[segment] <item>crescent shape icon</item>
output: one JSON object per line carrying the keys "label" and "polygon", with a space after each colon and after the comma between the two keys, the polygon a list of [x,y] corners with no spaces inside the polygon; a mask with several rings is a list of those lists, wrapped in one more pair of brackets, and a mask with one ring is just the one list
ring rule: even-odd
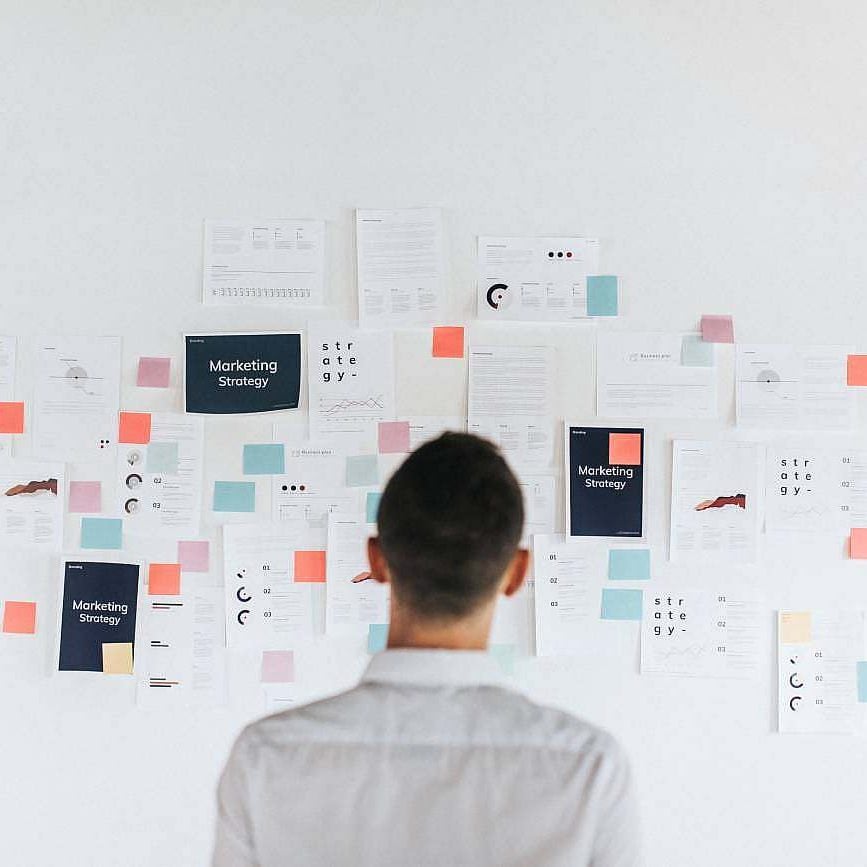
{"label": "crescent shape icon", "polygon": [[241,585],[236,592],[236,597],[239,601],[243,602],[247,602],[251,601],[252,597],[247,593],[245,587]]}
{"label": "crescent shape icon", "polygon": [[237,620],[239,624],[244,625],[246,621],[247,617],[250,613],[249,609],[243,609],[238,612],[237,616]]}
{"label": "crescent shape icon", "polygon": [[493,309],[498,309],[500,301],[494,299],[494,293],[505,291],[509,288],[506,284],[501,283],[497,283],[490,286],[486,294],[486,300],[488,305]]}
{"label": "crescent shape icon", "polygon": [[790,686],[796,689],[803,688],[803,683],[795,681],[800,677],[796,672],[790,676],[789,680]]}
{"label": "crescent shape icon", "polygon": [[797,711],[798,705],[801,701],[803,697],[795,695],[791,698],[789,702],[789,706],[792,711]]}

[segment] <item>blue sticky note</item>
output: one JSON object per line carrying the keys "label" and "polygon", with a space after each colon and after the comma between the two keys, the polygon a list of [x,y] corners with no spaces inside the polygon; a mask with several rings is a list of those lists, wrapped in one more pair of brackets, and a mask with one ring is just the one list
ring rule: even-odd
{"label": "blue sticky note", "polygon": [[515,663],[517,647],[513,644],[490,644],[488,650],[504,673],[508,675],[514,674]]}
{"label": "blue sticky note", "polygon": [[592,275],[586,277],[587,289],[587,316],[616,316],[618,312],[618,277],[611,275]]}
{"label": "blue sticky note", "polygon": [[268,443],[266,444],[245,444],[243,448],[243,471],[244,475],[257,474],[266,474],[271,475],[284,473],[285,469],[284,454],[284,445],[280,443]]}
{"label": "blue sticky note", "polygon": [[646,548],[631,548],[629,549],[609,549],[608,576],[610,580],[650,580],[650,550]]}
{"label": "blue sticky note", "polygon": [[159,473],[173,475],[178,474],[179,460],[179,446],[177,442],[152,442],[147,446],[146,469],[147,473]]}
{"label": "blue sticky note", "polygon": [[369,624],[368,639],[368,652],[372,654],[380,652],[386,649],[389,628],[388,624]]}
{"label": "blue sticky note", "polygon": [[607,620],[623,620],[640,621],[642,617],[642,603],[643,591],[628,589],[603,589],[602,594],[601,618]]}
{"label": "blue sticky note", "polygon": [[81,537],[80,548],[85,549],[119,550],[122,548],[122,518],[82,517],[81,522]]}
{"label": "blue sticky note", "polygon": [[856,664],[857,688],[858,701],[862,703],[867,703],[867,661],[858,661]]}
{"label": "blue sticky note", "polygon": [[375,523],[377,520],[377,516],[381,494],[380,492],[367,492],[366,499],[366,519],[367,523]]}
{"label": "blue sticky note", "polygon": [[216,481],[214,486],[213,507],[213,512],[255,512],[255,482]]}
{"label": "blue sticky note", "polygon": [[700,335],[691,335],[683,335],[681,350],[681,364],[685,366],[704,367],[713,367],[715,362],[714,349],[714,343],[704,341]]}
{"label": "blue sticky note", "polygon": [[359,456],[347,456],[346,461],[346,486],[351,487],[359,487],[376,486],[378,482],[378,461],[376,455],[363,455]]}

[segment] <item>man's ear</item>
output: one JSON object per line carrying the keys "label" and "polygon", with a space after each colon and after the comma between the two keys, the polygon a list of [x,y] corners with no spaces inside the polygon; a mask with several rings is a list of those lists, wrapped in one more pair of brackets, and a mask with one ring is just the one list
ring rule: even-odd
{"label": "man's ear", "polygon": [[370,567],[370,577],[374,580],[380,583],[389,583],[390,579],[388,567],[386,561],[379,545],[378,537],[369,537],[367,545],[367,550]]}
{"label": "man's ear", "polygon": [[502,593],[507,597],[511,597],[522,587],[525,581],[529,565],[529,553],[527,549],[523,548],[519,548],[516,552],[506,571],[502,588]]}

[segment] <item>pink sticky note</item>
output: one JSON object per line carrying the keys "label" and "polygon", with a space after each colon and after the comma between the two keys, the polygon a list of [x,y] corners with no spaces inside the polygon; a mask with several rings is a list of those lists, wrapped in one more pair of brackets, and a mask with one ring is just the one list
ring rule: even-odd
{"label": "pink sticky note", "polygon": [[262,651],[261,673],[260,680],[264,683],[285,683],[294,682],[294,656],[292,651]]}
{"label": "pink sticky note", "polygon": [[852,528],[850,532],[849,545],[849,555],[850,559],[867,559],[867,528]]}
{"label": "pink sticky note", "polygon": [[70,481],[69,486],[69,512],[74,513],[100,513],[102,509],[101,498],[101,481]]}
{"label": "pink sticky note", "polygon": [[165,357],[140,357],[138,366],[136,383],[138,387],[168,388],[170,380],[171,358]]}
{"label": "pink sticky note", "polygon": [[409,423],[405,421],[396,421],[394,422],[380,422],[378,426],[378,446],[380,454],[401,453],[406,453],[410,451],[410,434]]}
{"label": "pink sticky note", "polygon": [[187,572],[209,572],[209,541],[205,540],[178,541],[178,561],[181,566],[181,570]]}
{"label": "pink sticky note", "polygon": [[701,332],[703,341],[710,343],[726,343],[731,344],[735,342],[734,337],[734,329],[732,316],[728,315],[703,315],[701,319]]}

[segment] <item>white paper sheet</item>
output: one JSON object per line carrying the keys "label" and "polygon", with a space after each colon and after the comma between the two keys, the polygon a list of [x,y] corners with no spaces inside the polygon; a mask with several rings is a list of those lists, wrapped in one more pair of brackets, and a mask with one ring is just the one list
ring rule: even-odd
{"label": "white paper sheet", "polygon": [[203,282],[203,303],[212,305],[279,306],[322,305],[324,301],[325,224],[322,220],[266,219],[250,221],[207,219],[204,229]]}
{"label": "white paper sheet", "polygon": [[678,418],[710,419],[718,416],[716,367],[688,367],[680,362],[683,335],[663,333],[606,332],[597,335],[597,412],[600,417],[617,419]]}
{"label": "white paper sheet", "polygon": [[444,304],[445,274],[444,234],[442,212],[434,207],[391,210],[356,210],[358,296],[359,300],[359,320],[364,327],[430,324],[439,322]]}
{"label": "white paper sheet", "polygon": [[331,449],[301,448],[288,448],[284,474],[273,476],[271,482],[272,500],[272,518],[276,521],[301,519],[312,527],[327,529],[327,517],[332,511],[357,518],[362,510],[359,490],[345,488],[345,456],[336,454]]}
{"label": "white paper sheet", "polygon": [[32,548],[57,552],[62,549],[63,531],[63,519],[66,489],[65,480],[65,468],[63,464],[36,462],[5,458],[0,460],[0,548]]}
{"label": "white paper sheet", "polygon": [[531,538],[535,535],[545,535],[554,534],[555,528],[557,499],[556,494],[556,479],[553,475],[537,474],[522,474],[518,477],[523,494],[525,518],[521,544],[525,547],[529,546]]}
{"label": "white paper sheet", "polygon": [[597,239],[577,237],[480,237],[478,241],[477,290],[477,311],[480,319],[565,321],[587,317],[586,276],[599,273],[599,243]]}
{"label": "white paper sheet", "polygon": [[410,416],[405,419],[409,423],[410,437],[410,451],[414,451],[421,445],[430,440],[435,439],[445,432],[464,432],[466,428],[466,420],[458,416]]}
{"label": "white paper sheet", "polygon": [[[16,356],[17,342],[14,336],[0,336],[0,402],[9,402],[14,400],[14,391],[16,367]],[[0,458],[11,456],[12,434],[0,434]]]}

